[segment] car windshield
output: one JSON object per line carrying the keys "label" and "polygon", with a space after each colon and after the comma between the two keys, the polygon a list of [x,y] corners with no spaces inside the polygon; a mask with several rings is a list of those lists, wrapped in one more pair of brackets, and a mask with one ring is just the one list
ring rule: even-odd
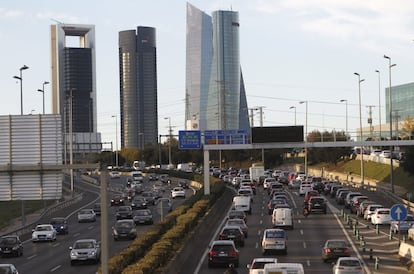
{"label": "car windshield", "polygon": [[343,241],[329,241],[327,245],[330,248],[340,248],[347,247],[347,243]]}
{"label": "car windshield", "polygon": [[229,220],[228,223],[230,225],[243,225],[244,221],[243,223],[243,220],[232,219],[234,220]]}
{"label": "car windshield", "polygon": [[78,213],[81,214],[90,214],[93,212],[90,210],[82,210]]}
{"label": "car windshield", "polygon": [[5,237],[1,239],[0,243],[3,244],[8,244],[8,245],[17,243],[17,238],[13,237]]}
{"label": "car windshield", "polygon": [[129,211],[131,210],[127,207],[121,207],[117,210],[120,211],[126,211],[124,212]]}
{"label": "car windshield", "polygon": [[56,219],[52,219],[50,223],[53,225],[54,224],[61,224],[65,222],[65,219],[61,218],[57,219],[59,218],[54,218]]}
{"label": "car windshield", "polygon": [[357,260],[340,260],[339,264],[340,266],[344,266],[351,267],[360,266],[360,262]]}
{"label": "car windshield", "polygon": [[313,203],[323,203],[324,201],[324,199],[322,198],[312,198],[311,201]]}
{"label": "car windshield", "polygon": [[280,230],[276,231],[266,231],[265,237],[268,238],[284,238],[285,236],[285,232],[283,230]]}
{"label": "car windshield", "polygon": [[256,262],[252,265],[251,269],[264,269],[265,264],[273,263],[275,262]]}
{"label": "car windshield", "polygon": [[117,222],[115,225],[116,228],[132,228],[133,226],[131,222]]}
{"label": "car windshield", "polygon": [[231,251],[234,249],[232,245],[214,245],[212,249],[213,250],[219,252],[226,251],[224,252]]}
{"label": "car windshield", "polygon": [[140,216],[149,216],[150,215],[148,211],[136,211],[135,215]]}
{"label": "car windshield", "polygon": [[74,249],[90,249],[94,247],[94,246],[93,242],[76,242],[73,248]]}
{"label": "car windshield", "polygon": [[48,231],[52,229],[48,226],[37,226],[35,230],[38,231]]}

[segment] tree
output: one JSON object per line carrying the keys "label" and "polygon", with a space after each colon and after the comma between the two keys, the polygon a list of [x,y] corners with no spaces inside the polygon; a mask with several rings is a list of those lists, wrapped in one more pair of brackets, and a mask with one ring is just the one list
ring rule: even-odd
{"label": "tree", "polygon": [[[351,152],[351,149],[347,147],[332,147],[328,148],[308,148],[308,160],[310,164],[316,164],[322,162],[327,162],[336,164],[340,159],[346,156],[349,156]],[[307,137],[307,142],[324,142],[347,141],[347,136],[343,131],[339,132],[334,131],[330,132],[326,131],[322,132],[316,130],[309,133]]]}
{"label": "tree", "polygon": [[408,139],[413,139],[414,135],[414,118],[408,116],[404,121],[401,129],[399,133],[401,137],[401,139],[407,140]]}
{"label": "tree", "polygon": [[410,146],[406,148],[405,153],[405,160],[402,162],[400,162],[400,166],[408,173],[412,175],[414,175],[414,147]]}

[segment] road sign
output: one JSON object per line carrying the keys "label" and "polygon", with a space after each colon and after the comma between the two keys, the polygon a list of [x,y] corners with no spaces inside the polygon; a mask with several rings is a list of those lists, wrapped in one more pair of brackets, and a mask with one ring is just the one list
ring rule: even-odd
{"label": "road sign", "polygon": [[201,147],[201,135],[200,131],[196,130],[190,130],[186,131],[179,131],[179,149],[200,149]]}
{"label": "road sign", "polygon": [[207,130],[205,131],[204,132],[204,143],[208,145],[209,144],[247,144],[248,142],[248,134],[246,130]]}
{"label": "road sign", "polygon": [[407,210],[404,205],[400,204],[396,204],[392,206],[390,212],[391,216],[394,221],[403,221],[407,216]]}

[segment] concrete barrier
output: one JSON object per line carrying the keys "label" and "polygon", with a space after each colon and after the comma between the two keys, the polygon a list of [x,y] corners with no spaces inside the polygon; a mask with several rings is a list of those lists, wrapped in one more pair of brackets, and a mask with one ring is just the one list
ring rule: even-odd
{"label": "concrete barrier", "polygon": [[402,242],[401,243],[399,249],[399,250],[398,254],[400,258],[404,260],[413,262],[414,260],[414,246],[410,244]]}

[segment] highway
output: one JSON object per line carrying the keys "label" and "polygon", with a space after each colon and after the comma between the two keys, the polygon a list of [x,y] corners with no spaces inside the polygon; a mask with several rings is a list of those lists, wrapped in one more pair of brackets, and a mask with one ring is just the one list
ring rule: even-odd
{"label": "highway", "polygon": [[[51,217],[67,217],[69,226],[69,234],[65,235],[58,235],[57,241],[53,242],[48,242],[32,243],[29,235],[24,235],[24,256],[17,258],[15,257],[1,258],[0,263],[12,263],[16,266],[20,273],[82,273],[96,273],[100,264],[82,264],[74,266],[70,266],[69,252],[69,248],[77,239],[92,238],[100,240],[101,235],[100,230],[100,218],[98,217],[96,222],[84,223],[78,223],[77,218],[77,211],[82,207],[91,207],[95,202],[99,202],[99,189],[95,186],[82,183],[77,181],[75,185],[78,191],[82,191],[84,196],[81,202],[53,214],[53,216],[41,221],[47,223]],[[127,240],[114,241],[111,234],[111,227],[116,222],[115,211],[115,207],[108,206],[108,229],[109,255],[110,257],[126,248],[131,241]],[[126,183],[126,177],[119,179],[109,179],[109,190],[120,190]],[[149,206],[153,214],[154,223],[160,222],[160,215],[154,206]],[[151,225],[137,225],[138,236],[139,235],[151,227]],[[185,199],[176,199],[171,201],[173,202],[173,209],[182,203]],[[148,182],[146,178],[144,184],[148,189],[152,188],[153,182]],[[194,192],[190,189],[186,189],[186,197],[191,196]],[[168,188],[164,193],[164,197],[170,197]],[[108,191],[108,202],[113,194],[112,191]]]}
{"label": "highway", "polygon": [[[326,197],[328,201],[328,214],[312,213],[306,219],[302,214],[301,207],[303,203],[303,196],[299,196],[296,190],[289,191],[294,217],[294,230],[288,230],[288,255],[276,254],[263,256],[261,252],[261,241],[263,230],[267,228],[272,228],[271,217],[267,211],[268,196],[260,186],[254,199],[252,215],[248,215],[249,236],[245,241],[245,247],[239,247],[240,259],[238,273],[248,273],[246,266],[256,257],[275,257],[280,262],[287,262],[302,263],[305,269],[305,273],[332,273],[331,263],[324,263],[321,258],[321,247],[327,239],[346,239],[351,245],[352,249],[351,256],[359,257],[364,261],[365,273],[407,273],[406,269],[399,264],[395,253],[398,248],[398,236],[388,240],[388,232],[389,226],[381,226],[377,235],[373,226],[368,226],[360,219],[358,225],[362,235],[366,235],[367,249],[363,253],[359,241],[354,237],[353,230],[348,227],[341,214],[342,206],[338,206],[332,198]],[[204,257],[200,258],[197,268],[193,273],[203,274],[208,273],[223,273],[226,268],[208,268],[207,245]],[[373,249],[374,256],[381,256],[379,270],[375,270],[375,262],[369,259],[369,248]],[[386,198],[380,197],[372,192],[363,191],[372,199],[388,206]],[[222,224],[218,227],[214,238],[210,241],[217,239],[218,231],[224,223],[224,217]],[[349,217],[355,218],[355,214]]]}

